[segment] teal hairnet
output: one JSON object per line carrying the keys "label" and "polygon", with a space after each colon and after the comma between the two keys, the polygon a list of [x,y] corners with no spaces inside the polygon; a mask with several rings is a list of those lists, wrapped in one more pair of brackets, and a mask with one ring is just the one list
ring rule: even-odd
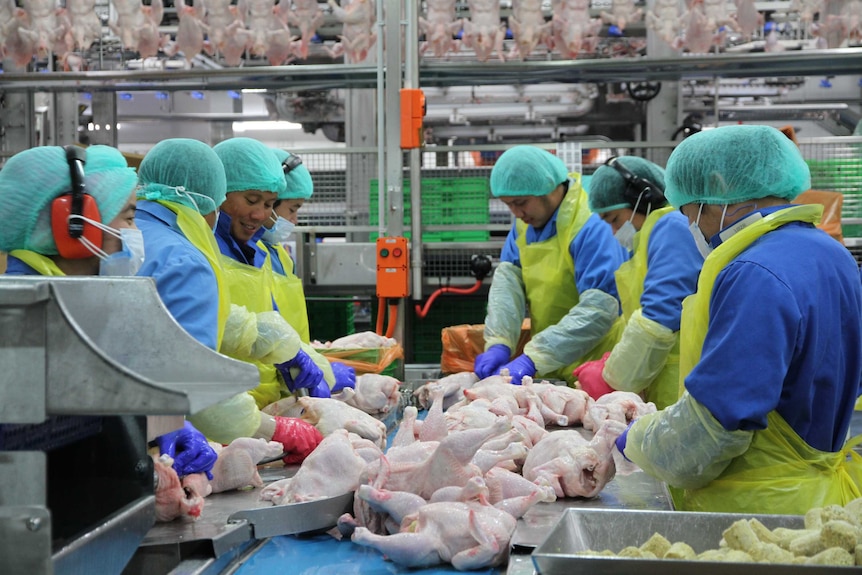
{"label": "teal hairnet", "polygon": [[281,164],[270,148],[255,139],[243,137],[238,137],[223,141],[212,147],[224,164],[227,186],[227,193],[249,190],[255,190],[279,194],[284,191],[286,184]]}
{"label": "teal hairnet", "polygon": [[[0,251],[23,249],[46,255],[58,254],[51,227],[51,201],[71,189],[71,177],[65,151],[61,146],[30,148],[11,157],[0,172],[0,241]],[[136,185],[137,179],[134,169],[130,168],[122,154],[116,149],[108,146],[94,145],[86,149],[85,178],[85,191],[96,200],[102,222],[106,225],[118,216]]]}
{"label": "teal hairnet", "polygon": [[[293,199],[307,199],[311,197],[313,193],[313,182],[310,174],[307,168],[304,164],[300,164],[291,170],[285,175],[286,185],[286,190],[278,195],[278,199],[282,200]],[[273,153],[275,154],[280,163],[295,155],[278,148],[272,148]]]}
{"label": "teal hairnet", "polygon": [[676,208],[690,203],[729,204],[772,196],[791,201],[802,192],[810,189],[810,172],[796,144],[776,128],[760,125],[733,125],[700,132],[683,140],[672,153],[667,163],[665,195],[669,202]]}
{"label": "teal hairnet", "polygon": [[[226,195],[226,178],[222,161],[209,145],[197,140],[181,138],[174,138],[161,141],[152,147],[141,162],[138,172],[139,181],[142,187],[138,194],[139,199],[156,200],[164,200],[181,204],[198,211],[203,215],[211,213],[223,203]],[[177,192],[176,187],[182,187],[186,191],[208,197],[214,201],[211,203],[199,197],[186,195]]]}
{"label": "teal hairnet", "polygon": [[[602,165],[594,173],[589,183],[588,202],[591,211],[599,214],[622,208],[633,208],[632,204],[626,199],[625,193],[627,185],[622,175],[614,167],[607,165]],[[659,166],[645,159],[635,156],[623,156],[613,160],[638,177],[648,180],[661,190],[665,188],[665,179],[664,170]]]}
{"label": "teal hairnet", "polygon": [[540,148],[527,145],[520,145],[505,151],[497,160],[491,172],[490,181],[491,190],[494,197],[519,196],[542,196],[551,193],[555,188],[568,179],[568,171],[564,162],[556,156]]}

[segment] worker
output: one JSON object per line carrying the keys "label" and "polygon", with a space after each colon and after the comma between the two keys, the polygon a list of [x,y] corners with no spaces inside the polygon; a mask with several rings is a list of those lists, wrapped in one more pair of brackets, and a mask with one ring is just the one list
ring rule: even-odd
{"label": "worker", "polygon": [[[507,369],[513,384],[520,384],[524,376],[538,376],[573,381],[572,369],[581,363],[599,358],[617,342],[624,326],[614,282],[614,272],[626,259],[627,253],[615,239],[609,227],[596,215],[590,214],[586,196],[577,173],[570,176],[564,162],[553,154],[534,146],[519,145],[504,152],[493,167],[490,180],[492,194],[503,201],[517,218],[508,235],[490,288],[484,332],[485,351],[477,356],[473,367],[480,379]],[[513,359],[527,305],[530,313],[532,337],[520,355]]]}
{"label": "worker", "polygon": [[595,171],[590,181],[589,208],[608,223],[620,243],[633,254],[614,274],[626,324],[622,337],[611,352],[605,353],[602,359],[583,364],[574,370],[579,386],[595,399],[615,390],[641,393],[660,410],[679,399],[679,333],[683,299],[696,291],[697,279],[703,260],[688,229],[688,221],[682,214],[668,205],[664,195],[664,171],[660,166],[637,156],[613,157]]}
{"label": "worker", "polygon": [[[270,149],[256,139],[237,137],[220,142],[213,148],[225,167],[227,197],[220,207],[220,214],[215,230],[216,239],[222,255],[222,262],[231,294],[231,302],[256,313],[278,310],[272,291],[272,262],[267,250],[257,244],[265,230],[263,224],[271,218],[273,206],[286,185],[281,163]],[[252,392],[260,409],[280,399],[284,384],[292,394],[303,388],[315,397],[329,397],[330,389],[322,370],[307,352],[300,350],[292,360],[276,365],[258,365],[262,383]]]}
{"label": "worker", "polygon": [[311,175],[299,156],[277,148],[271,148],[282,166],[286,185],[273,206],[273,212],[268,222],[264,224],[265,229],[260,241],[268,251],[272,263],[273,295],[280,313],[298,332],[303,343],[303,350],[310,355],[321,368],[332,392],[337,392],[346,387],[354,388],[356,375],[353,368],[341,362],[329,361],[310,346],[310,336],[306,303],[302,280],[294,274],[294,262],[284,244],[292,233],[298,219],[298,211],[306,200],[313,195],[313,183]]}
{"label": "worker", "polygon": [[686,299],[683,306],[680,370],[685,389],[679,401],[664,410],[637,418],[617,440],[617,448],[645,471],[675,487],[675,508],[688,511],[803,514],[811,508],[845,504],[860,496],[860,460],[846,442],[854,405],[859,395],[862,366],[862,289],[855,261],[847,249],[816,228],[823,206],[789,204],[798,194],[810,188],[810,172],[797,147],[774,127],[736,124],[701,132],[683,140],[669,157],[666,175],[668,200],[687,216],[694,239],[705,258],[696,293]]}
{"label": "worker", "polygon": [[[224,339],[231,340],[232,333],[225,334],[231,311],[230,293],[221,264],[219,249],[212,231],[218,215],[217,207],[225,200],[227,186],[223,163],[211,147],[194,139],[175,138],[163,140],[150,149],[141,162],[139,172],[138,209],[135,221],[142,231],[148,257],[138,274],[154,278],[159,295],[168,310],[181,326],[199,342],[218,352]],[[156,441],[162,454],[168,453],[174,460],[174,467],[180,476],[199,471],[200,466],[208,464],[207,474],[215,461],[215,453],[208,445],[207,438],[226,444],[239,437],[257,437],[282,442],[288,463],[300,462],[323,439],[318,430],[302,420],[286,421],[260,412],[252,396],[245,393],[192,415],[179,430],[162,435]],[[244,361],[251,358],[236,356]]]}
{"label": "worker", "polygon": [[[7,275],[73,276],[78,275],[135,275],[144,260],[143,242],[135,223],[135,174],[119,151],[111,147],[98,145],[87,148],[47,146],[33,148],[17,153],[7,161],[0,174],[0,251],[8,252]],[[81,197],[82,209],[74,208],[73,185]],[[83,234],[73,238],[77,232],[70,229],[76,223],[82,226]],[[55,221],[60,214],[66,216],[66,223]]]}

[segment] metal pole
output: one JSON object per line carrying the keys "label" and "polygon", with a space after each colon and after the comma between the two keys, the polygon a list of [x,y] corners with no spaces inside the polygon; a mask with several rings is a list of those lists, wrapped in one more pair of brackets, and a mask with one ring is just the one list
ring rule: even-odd
{"label": "metal pole", "polygon": [[[412,300],[422,300],[423,279],[422,268],[423,254],[421,229],[422,225],[421,208],[421,158],[422,148],[410,150],[409,157],[409,164],[411,215],[411,246]],[[405,88],[419,88],[418,16],[418,2],[407,0],[405,4],[405,18],[406,22],[405,39],[405,73],[404,84]]]}
{"label": "metal pole", "polygon": [[376,44],[377,62],[377,121],[378,177],[378,235],[382,237],[385,233],[386,227],[386,212],[385,208],[387,200],[386,187],[386,180],[385,113],[385,94],[384,73],[385,67],[383,41],[385,27],[383,1],[377,0],[376,8],[377,20],[377,40]]}

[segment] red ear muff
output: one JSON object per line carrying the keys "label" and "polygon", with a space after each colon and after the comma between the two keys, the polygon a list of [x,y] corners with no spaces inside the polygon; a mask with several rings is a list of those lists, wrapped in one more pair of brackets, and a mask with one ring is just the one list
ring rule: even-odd
{"label": "red ear muff", "polygon": [[67,259],[81,259],[93,256],[93,251],[85,246],[82,238],[97,248],[102,249],[102,230],[96,226],[74,216],[80,216],[101,223],[100,215],[96,201],[93,197],[85,193],[84,170],[86,151],[78,146],[65,146],[72,184],[71,190],[53,200],[51,210],[52,233],[60,256]]}

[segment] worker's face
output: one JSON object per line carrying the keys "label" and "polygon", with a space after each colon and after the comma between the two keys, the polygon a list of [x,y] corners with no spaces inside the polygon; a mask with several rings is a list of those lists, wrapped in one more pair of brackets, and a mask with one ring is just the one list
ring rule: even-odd
{"label": "worker's face", "polygon": [[294,224],[298,224],[298,211],[304,203],[304,199],[289,199],[280,201],[274,209],[275,213],[279,216],[289,221]]}
{"label": "worker's face", "polygon": [[[136,192],[132,192],[129,197],[126,203],[120,212],[108,225],[109,227],[117,230],[125,228],[130,228],[135,229],[136,199]],[[122,247],[121,239],[107,232],[103,232],[103,246],[102,248],[105,253],[110,254],[120,251]]]}
{"label": "worker's face", "polygon": [[500,198],[507,206],[515,217],[536,228],[541,228],[548,222],[560,204],[564,195],[562,184],[549,194],[542,196],[504,196]]}
{"label": "worker's face", "polygon": [[696,222],[707,240],[709,241],[713,236],[721,231],[723,216],[725,213],[724,206],[719,205],[691,203],[681,207],[681,211],[689,219],[689,225]]}
{"label": "worker's face", "polygon": [[601,219],[610,225],[615,234],[626,222],[630,220],[637,231],[641,230],[645,217],[643,214],[637,213],[630,208],[622,208],[613,210],[600,214]]}
{"label": "worker's face", "polygon": [[229,193],[220,208],[224,212],[231,217],[231,234],[238,242],[245,242],[251,239],[264,223],[268,221],[272,213],[273,206],[277,199],[277,193],[254,190],[246,190]]}

